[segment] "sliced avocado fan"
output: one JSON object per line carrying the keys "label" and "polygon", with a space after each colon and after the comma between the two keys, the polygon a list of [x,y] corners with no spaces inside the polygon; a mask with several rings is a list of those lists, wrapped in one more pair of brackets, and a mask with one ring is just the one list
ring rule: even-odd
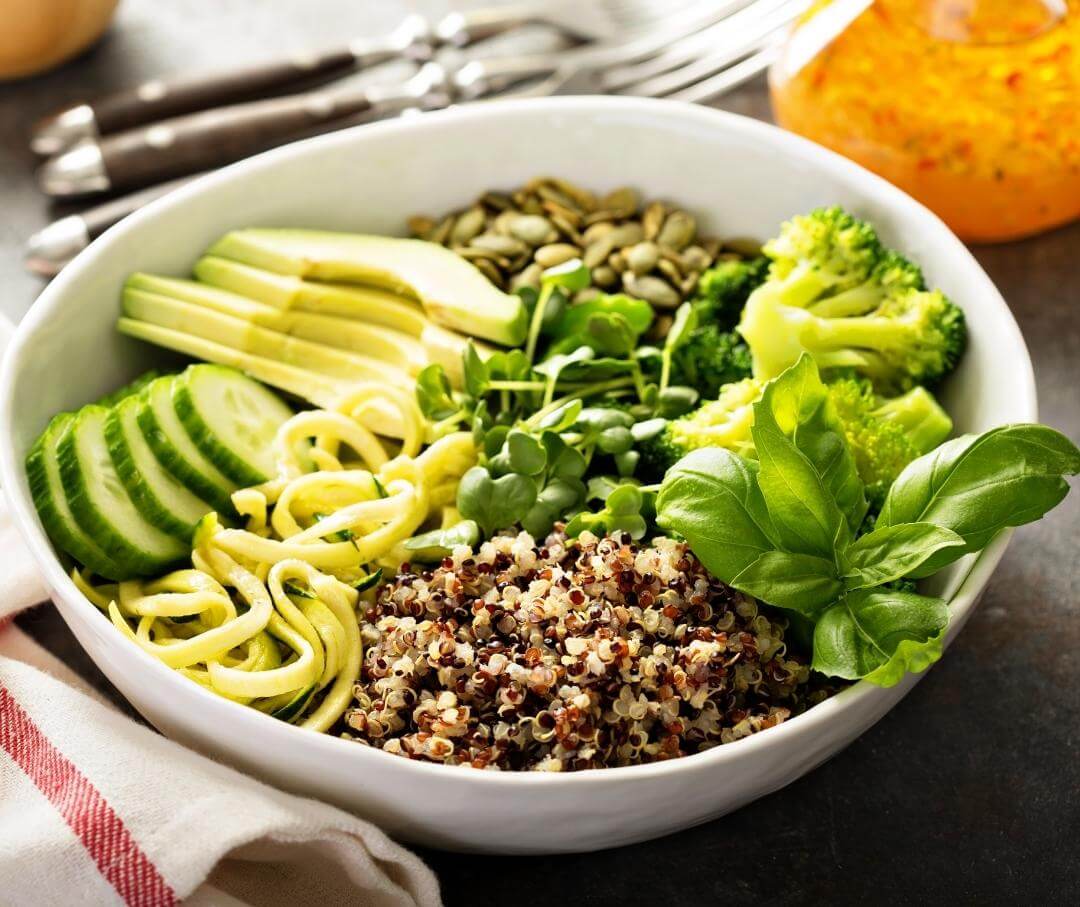
{"label": "sliced avocado fan", "polygon": [[208,254],[286,275],[319,280],[348,282],[376,287],[419,301],[434,323],[508,346],[519,346],[527,334],[527,315],[520,298],[499,291],[472,265],[445,247],[419,240],[295,229],[249,228],[228,233],[208,250]]}

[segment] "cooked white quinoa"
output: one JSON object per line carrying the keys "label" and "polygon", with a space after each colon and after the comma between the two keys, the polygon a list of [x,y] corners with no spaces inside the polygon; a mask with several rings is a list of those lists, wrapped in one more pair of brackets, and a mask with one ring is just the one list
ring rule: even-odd
{"label": "cooked white quinoa", "polygon": [[587,533],[572,542],[555,533],[539,548],[528,533],[485,541],[476,553],[462,546],[434,570],[401,573],[385,586],[363,622],[365,657],[353,707],[346,713],[347,737],[411,758],[490,769],[572,770],[643,763],[691,754],[773,726],[827,694],[810,690],[806,659],[786,653],[783,624],[760,613],[756,602],[711,577],[683,543],[659,537],[648,547],[631,544],[629,537],[599,539]]}

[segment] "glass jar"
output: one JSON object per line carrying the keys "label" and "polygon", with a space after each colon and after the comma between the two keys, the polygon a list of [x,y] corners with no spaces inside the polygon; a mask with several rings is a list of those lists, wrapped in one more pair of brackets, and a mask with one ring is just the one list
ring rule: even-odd
{"label": "glass jar", "polygon": [[1033,234],[1080,217],[1080,0],[825,0],[814,5],[793,31],[769,75],[774,114],[781,125],[845,155],[890,180],[937,212],[963,239],[976,242],[1002,241]]}

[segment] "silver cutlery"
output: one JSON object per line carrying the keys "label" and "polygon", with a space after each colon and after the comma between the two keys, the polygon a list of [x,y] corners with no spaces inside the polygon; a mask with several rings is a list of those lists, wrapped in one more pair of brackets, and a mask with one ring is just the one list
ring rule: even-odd
{"label": "silver cutlery", "polygon": [[432,24],[419,15],[409,16],[389,34],[375,38],[360,38],[335,49],[291,55],[285,58],[226,71],[172,79],[153,79],[128,90],[66,108],[40,121],[32,130],[31,149],[44,156],[56,154],[83,140],[88,140],[187,113],[312,86],[401,57],[421,61],[429,59],[435,48],[443,46],[465,47],[531,23],[545,24],[581,42],[611,39],[620,29],[637,27],[656,20],[678,6],[658,0],[598,0],[589,4],[571,0],[536,1],[450,13]]}
{"label": "silver cutlery", "polygon": [[[661,97],[697,103],[708,101],[761,73],[773,59],[786,27],[808,7],[810,0],[731,0],[691,5],[661,28],[642,30],[621,40],[566,52],[472,60],[447,70],[436,64],[425,64],[413,79],[413,91],[420,94],[398,104],[396,109],[429,109],[469,100],[608,92],[647,97]],[[32,257],[40,273],[63,265],[54,252],[74,253],[79,250],[80,225],[65,217],[36,235]],[[130,212],[146,202],[142,192],[107,202],[110,215],[118,221],[125,206]],[[99,179],[102,171],[96,168],[88,178]],[[92,222],[100,223],[102,217],[95,215]]]}

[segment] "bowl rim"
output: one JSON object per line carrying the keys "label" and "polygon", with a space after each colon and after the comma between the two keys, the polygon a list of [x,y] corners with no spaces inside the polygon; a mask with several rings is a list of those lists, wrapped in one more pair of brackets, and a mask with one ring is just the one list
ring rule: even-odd
{"label": "bowl rim", "polygon": [[[69,607],[82,619],[109,621],[74,585],[52,548],[29,499],[12,439],[15,378],[38,333],[94,264],[98,253],[191,199],[206,195],[240,175],[273,169],[280,162],[301,159],[316,149],[344,147],[386,134],[466,127],[527,108],[539,114],[633,112],[644,118],[689,121],[759,140],[771,149],[854,186],[857,191],[934,233],[948,247],[947,254],[979,284],[988,303],[1002,308],[1011,343],[1022,355],[1018,367],[1018,400],[1031,422],[1038,417],[1032,361],[1017,323],[1002,296],[967,248],[935,214],[893,185],[834,152],[763,121],[698,105],[662,100],[604,96],[583,96],[485,102],[412,117],[356,126],[278,147],[198,178],[128,216],[89,245],[41,293],[17,327],[0,369],[0,486],[15,490],[6,495],[18,530],[57,597],[64,618]],[[357,760],[358,766],[430,773],[437,779],[459,778],[464,783],[497,787],[543,784],[583,785],[652,778],[684,768],[718,766],[810,732],[875,698],[884,699],[890,691],[862,680],[772,728],[701,752],[661,762],[563,772],[511,771],[461,771],[464,767],[402,758],[371,746],[323,733],[312,733],[216,695],[166,667],[157,659],[118,635],[109,644],[121,660],[137,662],[172,698],[168,711],[201,708],[197,725],[220,727],[222,719],[230,724],[228,736],[262,735],[263,743],[312,747],[314,755]],[[1012,533],[1007,529],[973,559],[949,599],[950,617],[945,644],[952,640],[968,616],[1002,556]],[[905,694],[925,673],[906,676],[898,688]]]}

